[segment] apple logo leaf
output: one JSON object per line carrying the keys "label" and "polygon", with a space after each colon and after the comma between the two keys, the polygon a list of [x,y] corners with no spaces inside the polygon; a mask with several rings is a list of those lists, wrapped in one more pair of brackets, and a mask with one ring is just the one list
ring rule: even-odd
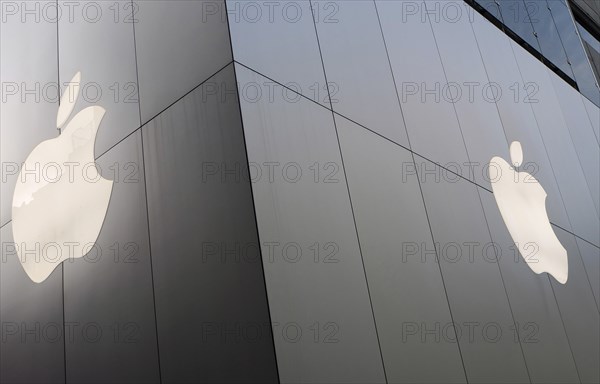
{"label": "apple logo leaf", "polygon": [[79,91],[81,78],[81,72],[77,72],[68,84],[67,87],[60,100],[60,104],[57,115],[57,120],[56,122],[57,128],[61,128],[65,123],[71,114],[75,106],[76,102],[78,98]]}
{"label": "apple logo leaf", "polygon": [[511,162],[515,168],[519,168],[522,164],[523,160],[523,153],[521,144],[517,141],[515,141],[511,143],[509,151],[510,151]]}

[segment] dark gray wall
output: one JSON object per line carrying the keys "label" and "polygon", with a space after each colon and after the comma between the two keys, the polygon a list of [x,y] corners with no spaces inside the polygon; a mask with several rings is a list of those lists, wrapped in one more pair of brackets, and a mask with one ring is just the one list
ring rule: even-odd
{"label": "dark gray wall", "polygon": [[[16,174],[2,181],[2,262],[0,266],[0,317],[3,329],[0,356],[1,382],[22,382],[277,382],[277,371],[240,115],[225,13],[215,14],[209,8],[218,4],[224,12],[224,3],[207,1],[181,2],[154,1],[128,2],[58,2],[64,16],[57,22],[51,11],[56,9],[56,2],[28,4],[30,13],[22,19],[21,3],[2,25],[2,83],[15,82],[18,93],[2,104],[2,164],[20,164],[39,141],[56,137],[57,80],[63,85],[78,71],[82,72],[82,91],[74,112],[95,104],[107,109],[96,142],[95,155],[103,177],[114,181],[109,209],[96,247],[84,258],[64,262],[42,285],[31,282],[18,262],[12,241],[10,206]],[[56,94],[36,92],[21,100],[23,91],[51,87]],[[222,179],[220,171],[234,170]]]}
{"label": "dark gray wall", "polygon": [[142,128],[147,180],[149,219],[156,301],[156,309],[162,378],[167,382],[277,382],[277,375],[266,293],[249,179],[247,162],[233,68],[230,64]]}

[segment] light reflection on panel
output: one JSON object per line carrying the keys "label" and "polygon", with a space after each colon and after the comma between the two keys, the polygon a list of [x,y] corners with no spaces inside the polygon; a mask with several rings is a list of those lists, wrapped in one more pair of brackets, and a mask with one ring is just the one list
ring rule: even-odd
{"label": "light reflection on panel", "polygon": [[569,254],[569,266],[570,276],[568,284],[562,285],[553,281],[552,283],[576,363],[580,378],[582,383],[595,383],[600,381],[600,367],[598,363],[600,359],[600,317],[597,304],[594,298],[578,248],[575,237],[559,228],[554,227],[557,236]]}
{"label": "light reflection on panel", "polygon": [[[233,70],[230,65],[142,128],[148,194],[150,234],[156,299],[156,307],[162,380],[166,382],[249,382],[277,382],[277,374],[266,294],[257,237],[242,129]],[[217,87],[222,87],[226,95],[211,93]]]}
{"label": "light reflection on panel", "polygon": [[497,2],[497,3],[500,8],[503,24],[505,25],[539,52],[540,48],[539,42],[534,33],[534,25],[532,22],[536,20],[536,12],[534,12],[534,6],[528,4],[523,0],[504,0]]}
{"label": "light reflection on panel", "polygon": [[512,43],[515,56],[524,80],[536,84],[536,93],[537,103],[531,103],[539,128],[545,146],[574,232],[596,245],[600,245],[600,221],[587,184],[565,121],[563,116],[546,67],[517,45]]}
{"label": "light reflection on panel", "polygon": [[594,133],[581,98],[580,94],[552,72],[547,71],[552,81],[556,95],[560,104],[562,112],[580,164],[582,169],[597,212],[600,211],[600,149],[596,142]]}
{"label": "light reflection on panel", "polygon": [[[235,60],[290,88],[312,100],[329,107],[329,100],[310,3],[308,0],[297,1],[256,2],[226,0],[233,51]],[[332,1],[316,4],[315,16],[317,23],[337,23],[341,16],[339,10]],[[279,98],[292,95],[282,87],[266,79],[255,85],[246,85],[250,87],[257,86],[262,94],[271,94]],[[241,98],[245,98],[245,89],[240,89]],[[332,90],[337,86],[333,85]]]}
{"label": "light reflection on panel", "polygon": [[374,3],[370,1],[351,1],[323,2],[312,2],[316,9],[325,8],[328,4],[337,7],[337,23],[316,23],[328,82],[336,83],[332,90],[333,110],[408,148],[408,142],[401,112],[399,105]]}
{"label": "light reflection on panel", "polygon": [[510,39],[481,16],[475,13],[473,27],[480,51],[483,59],[490,84],[497,84],[503,95],[497,100],[497,104],[508,142],[519,141],[522,145],[524,157],[524,165],[529,173],[533,174],[544,188],[548,194],[546,206],[551,221],[565,228],[570,228],[570,223],[563,204],[556,180],[531,107],[532,103],[536,102],[536,85],[532,83],[524,83],[522,79],[512,51]]}
{"label": "light reflection on panel", "polygon": [[[65,262],[64,282],[65,296],[65,321],[82,327],[89,325],[89,335],[76,332],[67,345],[67,380],[78,383],[89,382],[107,383],[112,382],[158,382],[158,361],[151,275],[140,133],[136,132],[97,160],[103,176],[113,181],[113,191],[108,211],[99,237],[91,252],[82,258]],[[84,244],[80,244],[73,249],[81,255]],[[101,332],[99,336],[94,336],[97,329]]]}
{"label": "light reflection on panel", "polygon": [[221,1],[205,0],[157,0],[151,1],[133,2],[135,13],[135,36],[139,77],[139,86],[142,121],[144,123],[198,85],[231,61],[231,54],[225,8]]}
{"label": "light reflection on panel", "polygon": [[[58,28],[61,89],[65,89],[66,82],[78,71],[82,72],[82,92],[75,109],[79,110],[91,105],[98,105],[107,110],[96,140],[96,154],[99,155],[140,126],[139,118],[138,95],[132,16],[132,2],[128,0],[105,2],[84,1],[76,3],[60,0],[59,5],[64,14],[60,19]],[[70,8],[72,16],[68,17]]]}
{"label": "light reflection on panel", "polygon": [[[526,0],[525,4],[528,8],[531,19],[540,47],[540,51],[546,59],[556,66],[572,79],[575,79],[571,66],[569,62],[560,36],[553,18],[552,12],[548,7],[547,0]],[[555,0],[550,1],[561,2]]]}
{"label": "light reflection on panel", "polygon": [[[470,160],[473,164],[471,169],[464,166],[460,174],[487,188],[491,188],[490,179],[487,170],[487,165],[493,156],[508,157],[508,144],[495,102],[500,93],[494,97],[494,90],[488,80],[478,47],[470,24],[473,17],[473,9],[463,1],[445,1],[444,6],[460,10],[456,17],[450,18],[446,17],[437,19],[430,16],[431,23],[449,84],[452,84],[454,103]],[[433,11],[435,9],[431,3],[427,8]]]}
{"label": "light reflection on panel", "polygon": [[[536,274],[529,268],[522,255],[518,251],[502,218],[493,194],[480,189],[484,210],[498,257],[507,292],[516,321],[519,325],[519,334],[530,377],[533,383],[573,383],[579,381],[575,363],[569,347],[568,337],[562,324],[560,311],[554,297],[548,273]],[[533,263],[539,256],[535,244],[531,244],[525,257]],[[568,284],[574,279],[578,279],[577,271],[570,271]]]}
{"label": "light reflection on panel", "polygon": [[0,55],[2,62],[0,69],[3,99],[0,108],[0,160],[3,165],[2,173],[6,180],[2,180],[0,188],[0,225],[7,223],[11,217],[11,200],[19,167],[29,153],[39,142],[58,136],[55,123],[59,96],[57,85],[58,78],[57,55],[56,10],[55,1],[39,1],[27,6],[31,12],[24,14],[20,6],[26,3],[9,2],[2,2],[3,11],[2,15],[3,19],[0,25]]}
{"label": "light reflection on panel", "polygon": [[[24,271],[19,262],[15,247],[20,245],[14,243],[12,236],[12,226],[10,223],[1,228],[0,241],[2,245],[2,257],[0,265],[0,318],[3,338],[0,344],[0,383],[33,383],[64,382],[64,353],[62,299],[62,266],[57,267],[44,283],[38,284],[31,281]],[[80,327],[77,331],[82,332]]]}
{"label": "light reflection on panel", "polygon": [[600,93],[596,84],[596,78],[578,32],[571,13],[565,1],[554,1],[550,0],[547,3],[551,10],[552,16],[560,35],[560,39],[565,50],[574,74],[574,78],[583,98],[585,94],[589,98],[596,99],[599,104]]}
{"label": "light reflection on panel", "polygon": [[452,103],[446,92],[446,80],[429,21],[426,15],[423,2],[401,1],[380,1],[376,2],[389,54],[397,88],[399,92],[412,150],[444,166],[452,166],[456,164],[460,167],[468,161],[465,148]]}
{"label": "light reflection on panel", "polygon": [[341,117],[336,117],[346,172],[368,279],[388,381],[392,383],[451,383],[460,383],[466,380],[458,347],[452,340],[435,332],[436,326],[452,324],[439,266],[433,261],[436,256],[418,183],[411,154],[406,150]]}
{"label": "light reflection on panel", "polygon": [[486,11],[490,13],[497,19],[501,21],[502,20],[502,16],[500,13],[500,9],[498,5],[495,0],[475,0],[479,5],[483,7]]}
{"label": "light reflection on panel", "polygon": [[[254,103],[242,100],[242,112],[250,162],[255,166],[253,188],[274,332],[280,378],[283,383],[312,382],[358,382],[380,383],[385,381],[365,278],[332,115],[330,111],[302,98],[294,103],[279,97],[271,101],[264,98]],[[264,81],[262,77],[240,66],[235,66],[240,89],[249,83]],[[270,163],[274,173],[266,171]]]}
{"label": "light reflection on panel", "polygon": [[529,381],[527,369],[519,342],[514,340],[514,321],[499,267],[493,257],[490,234],[475,185],[448,172],[417,156],[415,160],[423,191],[426,207],[438,253],[455,326],[461,335],[459,341],[468,381],[479,383],[520,383]]}

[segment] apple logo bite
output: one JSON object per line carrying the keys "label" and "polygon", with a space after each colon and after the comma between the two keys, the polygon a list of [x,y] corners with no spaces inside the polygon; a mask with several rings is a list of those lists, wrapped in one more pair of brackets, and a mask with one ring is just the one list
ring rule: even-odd
{"label": "apple logo bite", "polygon": [[[99,235],[108,207],[112,190],[113,182],[100,176],[95,165],[94,147],[97,130],[106,111],[101,107],[93,106],[84,109],[73,117],[59,136],[42,142],[35,147],[22,165],[13,195],[12,208],[13,235],[19,260],[27,275],[36,283],[42,283],[59,264],[68,259],[83,257],[94,245]],[[61,128],[67,122],[78,98],[81,76],[79,71],[73,78],[62,96],[57,116],[57,127]]]}
{"label": "apple logo bite", "polygon": [[560,284],[565,284],[568,278],[568,265],[567,252],[556,236],[552,228],[546,211],[545,202],[547,194],[537,180],[527,172],[517,172],[523,160],[521,144],[517,140],[510,145],[511,166],[502,157],[493,157],[488,168],[491,180],[493,193],[503,219],[521,255],[531,269],[537,274],[546,272],[553,276]]}

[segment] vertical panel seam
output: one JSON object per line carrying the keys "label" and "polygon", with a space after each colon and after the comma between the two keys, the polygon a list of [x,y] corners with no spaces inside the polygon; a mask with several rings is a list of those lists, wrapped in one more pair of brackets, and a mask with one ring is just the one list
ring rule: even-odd
{"label": "vertical panel seam", "polygon": [[146,213],[146,217],[149,261],[150,267],[150,273],[152,289],[153,310],[154,318],[154,323],[156,343],[158,376],[159,382],[162,383],[162,375],[159,340],[158,323],[156,305],[155,283],[154,276],[154,271],[152,259],[152,245],[150,227],[150,220],[148,199],[145,160],[145,156],[143,138],[143,130],[141,110],[141,98],[139,78],[137,47],[135,28],[135,5],[133,0],[131,0],[132,18],[133,46],[134,50],[136,73],[136,81],[138,93],[138,104],[139,122],[140,126],[139,131],[142,163],[144,172],[144,197]]}
{"label": "vertical panel seam", "polygon": [[[449,82],[448,77],[433,25],[428,13],[426,12],[427,19],[428,19],[431,32],[436,48],[445,80],[448,85]],[[498,271],[507,302],[513,324],[516,330],[516,322],[514,314],[503,276],[501,267],[499,262],[497,262]],[[454,113],[468,161],[471,162],[468,146],[467,146],[458,112],[455,103],[452,103]],[[490,240],[493,240],[484,208],[479,189],[477,187],[476,190],[484,220],[486,224],[487,232]],[[523,361],[530,384],[531,382],[531,376],[520,338],[517,331],[517,337]],[[423,0],[423,5],[426,10],[426,2]]]}
{"label": "vertical panel seam", "polygon": [[[65,264],[61,262],[61,289],[62,309],[63,331],[63,368],[64,380],[65,384],[67,383],[67,362],[66,339],[66,329],[65,306],[65,287],[64,289],[65,276],[64,272],[65,268]],[[60,1],[56,0],[56,43],[57,65],[57,79],[58,101],[58,106],[60,107],[61,92],[60,75],[60,52],[59,29],[59,2]],[[61,129],[57,127],[58,132],[60,137]]]}
{"label": "vertical panel seam", "polygon": [[[274,336],[273,323],[265,271],[261,244],[256,205],[256,204],[252,182],[250,179],[249,185],[249,189],[251,197],[255,227],[256,239],[258,242],[258,248],[261,262],[260,262],[266,305],[267,303],[267,312],[270,324],[273,356],[275,364],[275,371],[278,384],[281,380]],[[248,175],[250,175],[250,164],[242,110],[239,92],[239,86],[237,78],[237,74],[236,63],[234,57],[233,40],[232,42],[231,30],[227,8],[226,0],[223,0],[223,5],[226,12],[226,20],[232,61],[231,64],[233,69],[234,79],[234,84],[236,88],[236,94],[240,124],[244,145],[244,149]]]}
{"label": "vertical panel seam", "polygon": [[[441,280],[445,295],[452,326],[457,335],[454,318],[442,270],[435,239],[432,228],[426,204],[423,190],[418,172],[416,172],[417,183],[418,185],[430,233],[430,235],[436,251],[436,258]],[[376,0],[373,0],[373,4],[375,8],[376,13],[388,62],[394,85],[395,90],[405,129],[413,163],[416,169],[415,153],[413,151],[403,110],[391,61],[383,28],[379,14]],[[457,347],[461,361],[464,376],[467,383],[469,382],[465,364],[459,340],[457,338]]]}
{"label": "vertical panel seam", "polygon": [[[549,280],[549,284],[556,302],[556,307],[558,311],[563,329],[566,339],[574,364],[575,370],[581,383],[581,381],[577,367],[572,350],[561,313],[558,304],[550,278]],[[477,39],[477,35],[474,28],[473,23],[471,23],[471,28],[481,59],[483,66],[488,82],[492,82],[487,67],[483,58],[483,54],[480,47],[479,40]],[[494,102],[500,120],[506,140],[508,146],[508,138],[500,110],[497,101]],[[486,222],[487,220],[487,216],[484,208],[484,215],[486,215]],[[491,231],[488,224],[488,228],[491,236]],[[517,331],[517,335],[520,342],[520,337]],[[493,235],[490,239],[494,240]],[[481,201],[481,194],[480,199]]]}
{"label": "vertical panel seam", "polygon": [[320,43],[313,7],[312,0],[309,0],[310,11],[312,19],[323,72],[332,118],[336,135],[336,139],[340,156],[341,166],[344,172],[344,177],[352,215],[355,232],[361,260],[370,307],[377,342],[385,381],[388,382],[384,359],[374,311],[364,260],[360,238],[357,227],[355,214],[348,182],[339,135],[331,98],[331,94]]}

